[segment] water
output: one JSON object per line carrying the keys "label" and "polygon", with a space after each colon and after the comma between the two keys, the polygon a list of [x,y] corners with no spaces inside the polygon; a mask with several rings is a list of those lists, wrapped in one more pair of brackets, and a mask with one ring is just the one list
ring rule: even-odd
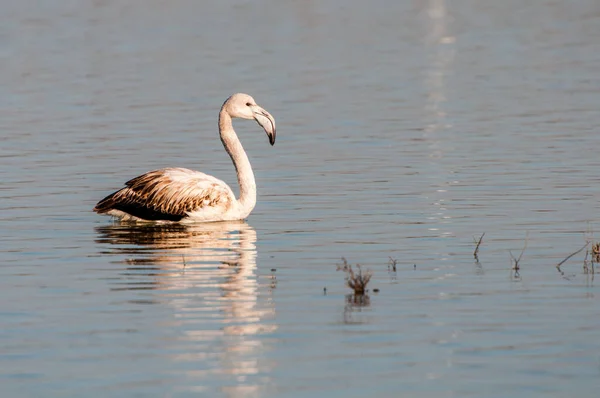
{"label": "water", "polygon": [[[531,397],[596,396],[600,372],[598,282],[583,269],[584,250],[558,269],[554,266],[589,240],[599,240],[599,125],[600,7],[598,1],[425,1],[417,2],[253,1],[46,1],[3,2],[0,17],[0,217],[0,391],[5,397],[154,396],[300,397],[311,396]],[[257,124],[241,121],[235,125],[254,166],[259,189],[258,206],[246,222],[180,227],[119,225],[90,211],[96,202],[130,178],[158,167],[181,166],[201,170],[235,184],[234,171],[216,135],[217,111],[223,100],[236,90],[252,94],[278,120],[278,142],[272,149]],[[343,273],[335,270],[342,256],[373,271],[368,304],[349,303]],[[511,254],[517,258],[526,243],[518,276],[511,270]],[[485,232],[477,262],[473,257],[474,239]],[[388,265],[390,256],[398,261],[396,273]]]}

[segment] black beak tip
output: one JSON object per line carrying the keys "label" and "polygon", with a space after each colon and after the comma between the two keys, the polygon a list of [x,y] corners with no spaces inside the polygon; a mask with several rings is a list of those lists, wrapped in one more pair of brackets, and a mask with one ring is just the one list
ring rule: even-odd
{"label": "black beak tip", "polygon": [[269,135],[269,143],[272,145],[270,146],[274,146],[275,142],[275,138],[276,136],[274,132],[272,135]]}

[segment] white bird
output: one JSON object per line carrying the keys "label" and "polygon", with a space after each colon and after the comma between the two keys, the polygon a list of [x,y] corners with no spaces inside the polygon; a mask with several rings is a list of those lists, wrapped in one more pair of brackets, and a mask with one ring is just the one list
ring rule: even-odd
{"label": "white bird", "polygon": [[232,118],[255,119],[267,134],[270,144],[274,146],[276,135],[275,121],[271,114],[256,104],[255,100],[247,94],[237,93],[228,98],[222,106],[219,115],[219,132],[221,140],[236,169],[240,192],[238,201],[231,189],[225,182],[203,173],[183,168],[167,168],[151,171],[126,182],[126,186],[103,199],[94,207],[94,211],[100,214],[107,214],[126,220],[145,221],[190,222],[208,222],[241,220],[246,218],[256,205],[256,182],[250,162],[232,126]]}

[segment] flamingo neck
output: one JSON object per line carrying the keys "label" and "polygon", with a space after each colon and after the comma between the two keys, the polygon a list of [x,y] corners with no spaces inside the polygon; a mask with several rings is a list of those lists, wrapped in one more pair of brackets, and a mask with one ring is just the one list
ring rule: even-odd
{"label": "flamingo neck", "polygon": [[251,165],[244,149],[238,137],[233,128],[232,119],[227,110],[221,109],[219,116],[219,128],[220,138],[235,167],[240,190],[239,197],[237,201],[245,218],[255,208],[257,192],[255,179]]}

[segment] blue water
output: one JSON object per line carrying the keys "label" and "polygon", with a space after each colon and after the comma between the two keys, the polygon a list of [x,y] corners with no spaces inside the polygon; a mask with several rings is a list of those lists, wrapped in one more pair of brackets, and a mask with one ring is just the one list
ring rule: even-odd
{"label": "blue water", "polygon": [[[0,33],[0,392],[3,397],[159,396],[298,397],[417,397],[596,397],[600,370],[598,288],[585,249],[557,269],[556,265],[587,242],[599,242],[598,92],[600,4],[594,0],[507,2],[434,0],[418,2],[260,1],[197,2],[193,1],[1,1]],[[189,167],[214,175],[235,187],[235,172],[217,136],[217,111],[227,96],[239,91],[250,94],[277,119],[278,141],[272,149],[257,124],[240,120],[234,124],[254,166],[259,194],[257,207],[246,222],[179,227],[120,224],[90,211],[96,202],[136,175],[165,166]],[[337,266],[342,256],[372,272],[368,301],[356,304]],[[485,232],[477,261],[473,256],[475,240]],[[517,272],[512,260],[523,252]]]}

